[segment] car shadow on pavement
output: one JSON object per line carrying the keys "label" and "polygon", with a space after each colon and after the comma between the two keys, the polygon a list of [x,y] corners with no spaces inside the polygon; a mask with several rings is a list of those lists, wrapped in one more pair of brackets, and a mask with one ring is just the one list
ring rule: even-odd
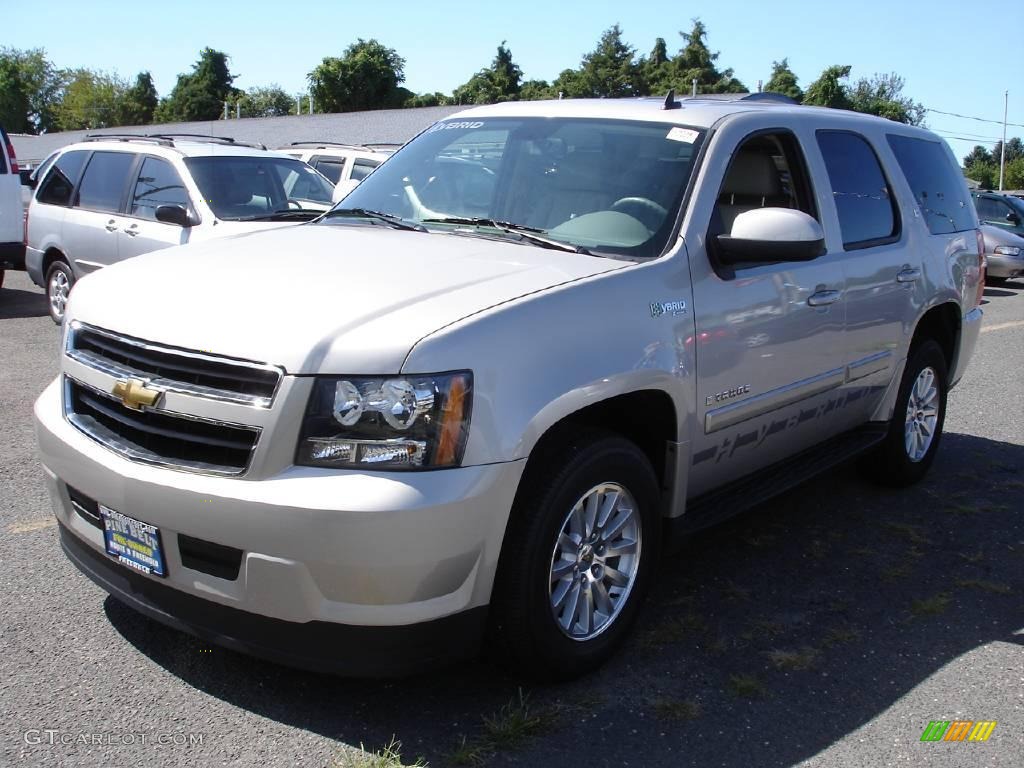
{"label": "car shadow on pavement", "polygon": [[0,288],[0,319],[43,317],[48,315],[48,309],[45,295],[37,291],[7,288]]}
{"label": "car shadow on pavement", "polygon": [[[141,652],[192,687],[238,707],[348,744],[377,749],[398,738],[406,761],[422,755],[435,767],[459,764],[706,766],[789,766],[813,756],[885,712],[912,689],[961,656],[993,641],[1020,644],[1021,595],[1024,591],[1023,446],[948,432],[929,476],[913,489],[893,490],[865,484],[852,466],[843,467],[730,521],[698,535],[660,566],[657,585],[626,646],[601,671],[569,684],[539,685],[511,678],[480,661],[402,681],[352,681],[295,671],[215,648],[163,627],[108,597],[104,607],[113,626]],[[949,711],[906,713],[918,735],[930,720],[950,716]],[[528,694],[528,716],[519,701]]]}
{"label": "car shadow on pavement", "polygon": [[1019,295],[1015,291],[1007,290],[1003,290],[1002,287],[998,288],[986,287],[984,291],[984,296],[989,297],[1010,297]]}

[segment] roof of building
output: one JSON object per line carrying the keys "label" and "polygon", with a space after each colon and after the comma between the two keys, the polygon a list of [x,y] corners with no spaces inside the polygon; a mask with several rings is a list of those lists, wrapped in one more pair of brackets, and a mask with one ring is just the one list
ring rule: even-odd
{"label": "roof of building", "polygon": [[264,144],[268,147],[280,147],[295,141],[335,141],[356,144],[404,143],[433,123],[463,108],[455,106],[434,107],[262,118],[249,118],[141,126],[119,127],[99,130],[58,132],[36,136],[15,134],[11,136],[19,161],[28,164],[41,161],[56,149],[82,140],[89,133],[144,134],[151,133],[188,133],[230,137],[239,141]]}

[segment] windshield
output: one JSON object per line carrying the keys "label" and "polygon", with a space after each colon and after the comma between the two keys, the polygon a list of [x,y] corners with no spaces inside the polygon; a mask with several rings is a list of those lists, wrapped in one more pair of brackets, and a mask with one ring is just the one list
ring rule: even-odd
{"label": "windshield", "polygon": [[325,210],[331,205],[333,188],[329,181],[306,164],[296,159],[268,156],[220,156],[186,157],[185,162],[206,202],[218,218],[224,220],[239,220],[260,218],[280,211]]}
{"label": "windshield", "polygon": [[[666,124],[620,120],[541,118],[505,118],[439,122],[400,150],[346,197],[338,209],[360,209],[394,216],[432,228],[467,230],[474,227],[485,237],[523,230],[591,252],[617,254],[632,258],[659,257],[671,232],[703,132]],[[538,245],[538,237],[522,239]],[[345,220],[334,217],[324,223]]]}

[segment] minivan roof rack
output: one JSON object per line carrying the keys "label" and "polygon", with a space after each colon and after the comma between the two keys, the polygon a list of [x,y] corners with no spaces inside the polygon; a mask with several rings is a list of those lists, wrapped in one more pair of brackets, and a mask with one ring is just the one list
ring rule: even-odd
{"label": "minivan roof rack", "polygon": [[333,147],[351,149],[365,149],[372,150],[378,148],[396,148],[402,146],[400,143],[370,143],[360,144],[329,141],[326,140],[322,141],[298,141],[292,142],[287,146],[292,147],[307,147],[311,148],[324,147],[322,148]]}
{"label": "minivan roof rack", "polygon": [[173,146],[173,140],[159,136],[143,134],[116,134],[118,133],[104,134],[90,133],[85,135],[83,141],[89,142],[100,141],[146,141],[166,146]]}
{"label": "minivan roof rack", "polygon": [[90,133],[85,136],[84,141],[141,141],[155,143],[165,146],[174,146],[175,139],[179,139],[204,143],[215,143],[230,146],[244,146],[264,150],[268,149],[261,143],[242,142],[229,137],[190,133],[121,134],[115,133],[104,134],[96,133]]}

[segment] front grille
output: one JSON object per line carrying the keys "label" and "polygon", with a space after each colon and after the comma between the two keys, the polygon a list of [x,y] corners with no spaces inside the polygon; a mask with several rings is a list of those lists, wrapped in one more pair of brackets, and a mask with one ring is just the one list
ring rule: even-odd
{"label": "front grille", "polygon": [[145,380],[160,390],[178,392],[200,397],[266,408],[270,406],[282,375],[281,369],[264,364],[164,346],[75,322],[69,331],[66,351],[68,356],[90,367],[120,378],[136,378]]}
{"label": "front grille", "polygon": [[214,474],[240,474],[246,470],[260,432],[258,428],[217,422],[165,412],[131,410],[119,400],[65,376],[65,412],[70,422],[95,440],[133,460]]}

